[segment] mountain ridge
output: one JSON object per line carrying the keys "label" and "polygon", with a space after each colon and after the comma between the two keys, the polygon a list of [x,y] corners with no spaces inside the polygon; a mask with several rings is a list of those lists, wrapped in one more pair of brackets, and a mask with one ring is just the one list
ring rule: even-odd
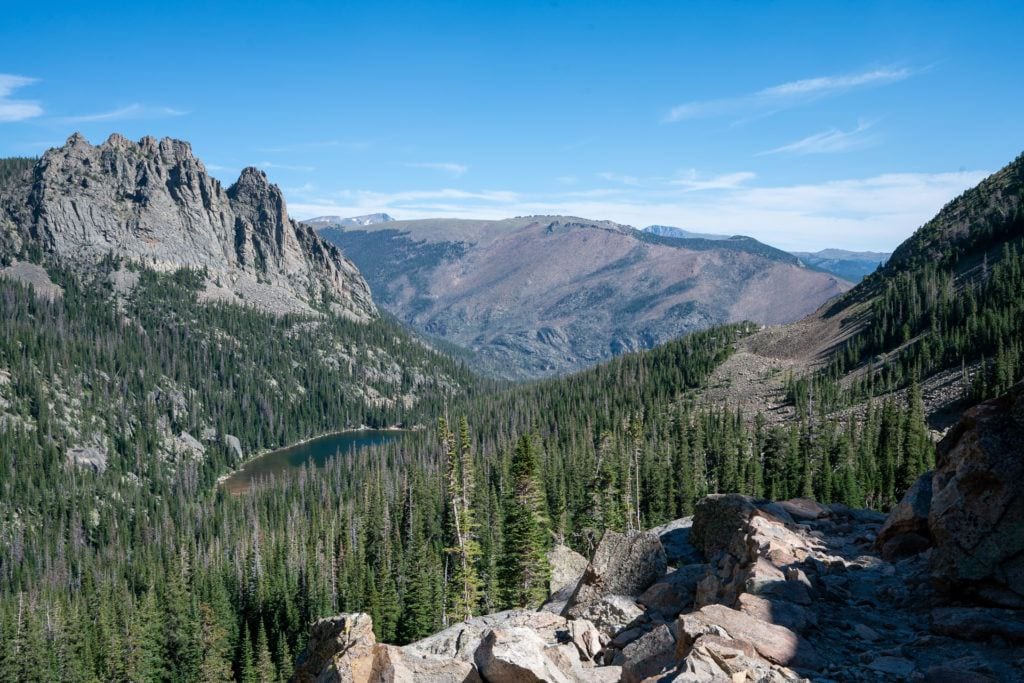
{"label": "mountain ridge", "polygon": [[391,222],[358,229],[325,228],[319,234],[337,244],[361,268],[381,306],[415,328],[476,352],[480,366],[516,378],[532,378],[576,370],[626,351],[649,348],[691,331],[730,321],[778,322],[798,318],[850,286],[845,281],[800,265],[796,257],[749,239],[734,238],[722,242],[661,237],[617,223],[566,216],[525,216],[497,221],[436,219]]}
{"label": "mountain ridge", "polygon": [[29,251],[64,262],[86,266],[112,256],[165,272],[183,267],[206,270],[205,299],[238,301],[277,313],[329,310],[361,320],[377,315],[368,288],[355,266],[332,245],[321,240],[311,228],[289,218],[281,189],[270,183],[264,172],[251,166],[243,170],[235,183],[226,188],[208,173],[187,142],[168,138],[160,140],[147,136],[135,143],[116,133],[96,147],[76,132],[63,146],[47,150],[25,176],[6,182],[0,228],[9,258],[28,258]]}

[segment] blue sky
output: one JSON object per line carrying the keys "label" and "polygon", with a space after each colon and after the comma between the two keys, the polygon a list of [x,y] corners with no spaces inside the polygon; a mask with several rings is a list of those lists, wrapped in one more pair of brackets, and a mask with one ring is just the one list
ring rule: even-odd
{"label": "blue sky", "polygon": [[385,211],[399,218],[450,216],[493,218],[536,213],[569,213],[641,226],[658,222],[700,231],[749,234],[784,248],[891,249],[951,198],[1024,151],[1024,2],[803,3],[571,2],[291,3],[0,3],[0,155],[36,155],[78,130],[97,143],[115,131],[136,139],[146,134],[186,138],[214,175],[230,184],[245,165],[261,166],[282,187],[295,217]]}

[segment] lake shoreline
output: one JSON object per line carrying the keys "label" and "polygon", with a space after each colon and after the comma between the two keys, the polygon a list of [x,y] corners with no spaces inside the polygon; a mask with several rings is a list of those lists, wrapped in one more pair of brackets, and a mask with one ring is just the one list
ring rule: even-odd
{"label": "lake shoreline", "polygon": [[385,427],[371,427],[364,424],[358,427],[326,432],[304,438],[284,446],[262,449],[243,459],[238,466],[218,476],[215,482],[215,488],[220,489],[230,478],[243,471],[245,467],[259,459],[272,454],[309,444],[318,440],[334,437],[342,437],[346,435],[354,435],[367,432],[375,432],[396,433],[421,431],[425,428],[421,425],[415,425],[408,427],[393,425]]}

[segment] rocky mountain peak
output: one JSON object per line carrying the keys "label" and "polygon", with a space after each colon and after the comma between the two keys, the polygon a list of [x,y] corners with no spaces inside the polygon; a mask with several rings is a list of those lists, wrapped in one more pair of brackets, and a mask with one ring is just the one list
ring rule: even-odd
{"label": "rocky mountain peak", "polygon": [[324,243],[307,227],[290,220],[282,193],[259,169],[248,167],[226,192],[218,180],[210,176],[187,142],[170,138],[144,137],[136,143],[116,133],[96,147],[78,133],[74,133],[62,147],[47,150],[35,169],[35,181],[26,201],[31,219],[19,226],[26,240],[38,240],[46,253],[59,260],[79,262],[96,261],[111,254],[163,271],[185,267],[206,269],[210,278],[205,296],[247,303],[274,312],[310,312],[327,302],[334,309],[359,319],[375,314],[368,287],[356,268],[334,247]]}

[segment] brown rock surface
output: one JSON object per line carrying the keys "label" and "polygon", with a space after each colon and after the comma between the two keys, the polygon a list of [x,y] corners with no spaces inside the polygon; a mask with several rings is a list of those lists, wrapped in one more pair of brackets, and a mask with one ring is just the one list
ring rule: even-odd
{"label": "brown rock surface", "polygon": [[995,603],[1010,607],[1024,608],[1024,383],[1020,383],[1004,396],[971,408],[939,444],[928,524],[935,545],[930,562],[934,578],[947,589],[968,592]]}

